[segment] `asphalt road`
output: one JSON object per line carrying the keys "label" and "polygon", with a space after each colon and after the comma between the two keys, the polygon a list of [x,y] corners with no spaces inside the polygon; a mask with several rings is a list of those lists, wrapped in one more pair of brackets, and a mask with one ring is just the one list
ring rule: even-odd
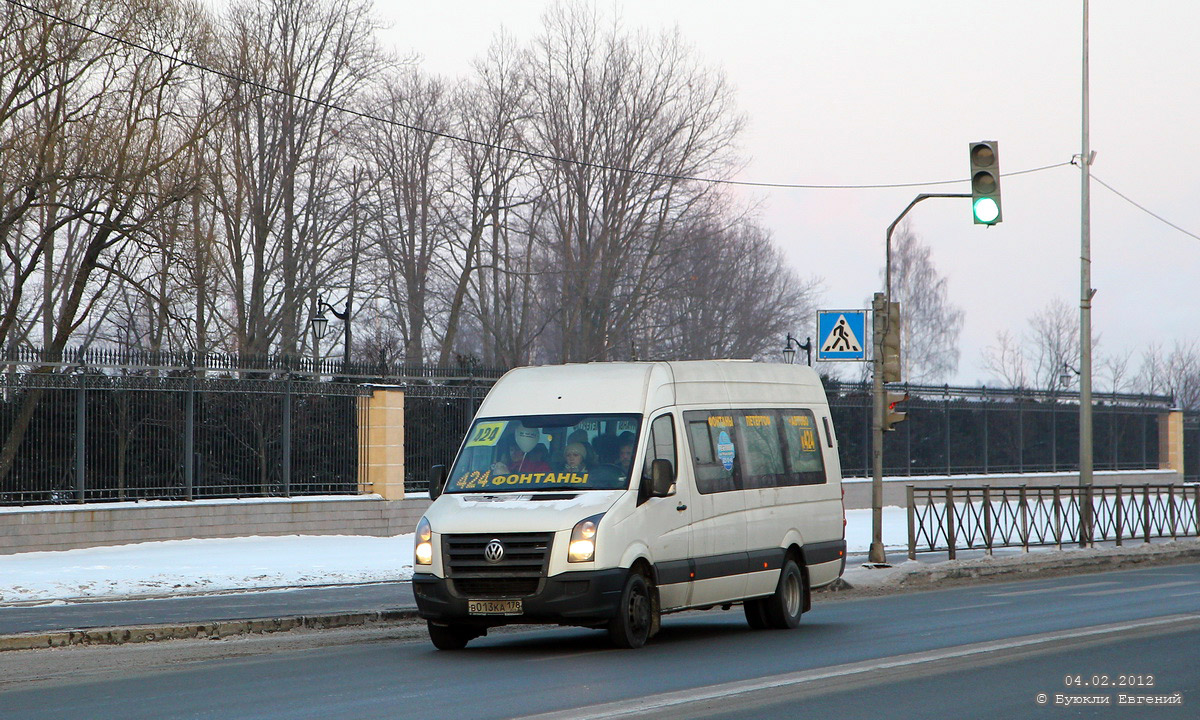
{"label": "asphalt road", "polygon": [[78,602],[62,604],[0,607],[0,635],[102,627],[121,627],[152,624],[189,623],[304,615],[364,612],[397,608],[416,608],[410,582],[395,582],[362,585],[291,589],[279,591],[245,592],[162,599]]}
{"label": "asphalt road", "polygon": [[[1063,578],[954,588],[940,591],[818,603],[796,631],[749,631],[739,609],[666,617],[661,635],[640,651],[612,650],[601,632],[561,628],[497,634],[475,641],[463,653],[436,652],[426,640],[393,638],[240,657],[186,661],[188,643],[178,644],[180,657],[167,667],[134,662],[119,668],[101,648],[81,649],[106,666],[27,685],[11,682],[0,695],[0,718],[44,718],[51,707],[55,718],[505,718],[557,711],[563,717],[604,716],[607,702],[635,703],[633,715],[672,716],[654,707],[657,698],[712,696],[703,713],[689,705],[675,705],[677,717],[720,711],[724,717],[985,717],[998,705],[1011,717],[1091,715],[1035,702],[1036,692],[1061,693],[1066,673],[1153,674],[1160,680],[1155,692],[1182,693],[1184,716],[1167,707],[1128,713],[1124,717],[1194,717],[1200,703],[1200,671],[1195,650],[1200,630],[1200,565],[1181,565]],[[7,676],[21,677],[23,665],[60,651],[24,651],[0,657]],[[853,702],[854,714],[841,713],[838,701]],[[760,686],[755,692],[733,692],[739,685]]]}
{"label": "asphalt road", "polygon": [[[799,687],[744,700],[734,708],[715,705],[707,712],[693,704],[681,709],[691,718],[718,718],[722,720],[759,720],[763,718],[822,717],[844,720],[875,720],[883,716],[901,718],[935,717],[1004,720],[1039,717],[1150,718],[1157,720],[1191,720],[1200,715],[1200,662],[1196,650],[1200,641],[1200,626],[1182,632],[1165,626],[1146,633],[1123,633],[1095,642],[1082,642],[1062,650],[1043,648],[1033,653],[1017,653],[994,663],[983,657],[959,665],[958,669],[918,674],[889,672],[883,682],[865,682],[834,692],[814,692],[814,688]],[[1168,704],[1141,705],[1144,697],[1173,701]],[[675,716],[660,712],[659,719]],[[1173,704],[1176,693],[1181,702]]]}
{"label": "asphalt road", "polygon": [[[410,582],[397,581],[359,585],[310,587],[273,591],[248,591],[168,598],[111,601],[91,600],[59,602],[38,605],[0,606],[0,635],[23,633],[156,624],[193,623],[307,615],[368,612],[395,609],[416,609]],[[918,556],[921,562],[933,563],[946,560],[945,553],[925,553]],[[868,560],[866,554],[850,554],[847,559],[847,567],[854,567]],[[960,552],[963,559],[983,556],[981,550]],[[996,551],[996,558],[1020,553],[1020,549]],[[905,558],[901,552],[893,551],[893,562],[903,562]]]}

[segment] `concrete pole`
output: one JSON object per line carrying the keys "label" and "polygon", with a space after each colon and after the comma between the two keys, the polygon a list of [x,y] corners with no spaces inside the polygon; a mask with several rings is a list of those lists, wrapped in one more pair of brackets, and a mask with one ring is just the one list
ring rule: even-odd
{"label": "concrete pole", "polygon": [[1090,545],[1092,534],[1092,514],[1091,493],[1093,478],[1092,350],[1091,307],[1095,291],[1091,285],[1090,231],[1090,174],[1091,154],[1089,132],[1089,73],[1088,0],[1083,0],[1082,73],[1082,149],[1080,158],[1081,176],[1081,277],[1080,332],[1080,477],[1080,546],[1085,547]]}

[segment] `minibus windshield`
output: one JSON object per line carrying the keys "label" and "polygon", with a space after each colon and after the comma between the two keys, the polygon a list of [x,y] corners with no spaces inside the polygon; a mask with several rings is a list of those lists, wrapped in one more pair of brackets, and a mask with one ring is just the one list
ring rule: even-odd
{"label": "minibus windshield", "polygon": [[489,493],[514,491],[623,489],[628,487],[642,418],[633,414],[605,415],[573,414],[484,418],[475,421],[450,474],[445,490],[449,493]]}

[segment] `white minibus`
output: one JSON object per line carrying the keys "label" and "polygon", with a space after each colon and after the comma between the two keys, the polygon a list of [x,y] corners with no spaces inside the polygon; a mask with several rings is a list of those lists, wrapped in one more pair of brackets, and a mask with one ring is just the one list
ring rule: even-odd
{"label": "white minibus", "polygon": [[662,613],[741,604],[751,628],[795,628],[811,600],[811,590],[834,582],[844,571],[846,546],[838,448],[826,396],[816,372],[803,366],[722,360],[714,361],[573,364],[512,369],[497,382],[483,402],[449,472],[435,467],[430,493],[435,499],[416,528],[413,586],[418,610],[437,649],[459,649],[492,627],[512,623],[549,623],[606,629],[616,646],[639,647],[657,632]]}

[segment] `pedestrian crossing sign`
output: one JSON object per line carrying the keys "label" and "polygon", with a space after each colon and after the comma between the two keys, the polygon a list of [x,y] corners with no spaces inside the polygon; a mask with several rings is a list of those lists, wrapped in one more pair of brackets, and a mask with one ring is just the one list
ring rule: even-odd
{"label": "pedestrian crossing sign", "polygon": [[867,361],[865,338],[867,310],[818,310],[818,335],[817,361]]}

